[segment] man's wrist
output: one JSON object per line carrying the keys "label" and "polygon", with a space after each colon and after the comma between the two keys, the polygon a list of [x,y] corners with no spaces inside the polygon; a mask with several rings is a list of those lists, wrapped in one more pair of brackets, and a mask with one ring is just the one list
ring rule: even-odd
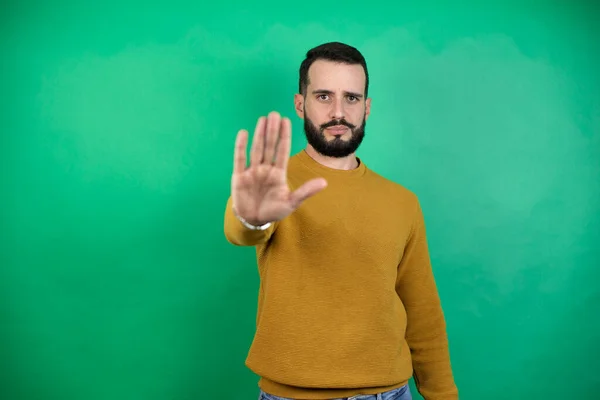
{"label": "man's wrist", "polygon": [[235,216],[245,227],[251,230],[258,230],[260,231],[268,229],[270,227],[272,223],[270,222],[264,223],[262,224],[248,221],[241,216],[237,211],[235,207],[236,206],[232,206],[232,209]]}

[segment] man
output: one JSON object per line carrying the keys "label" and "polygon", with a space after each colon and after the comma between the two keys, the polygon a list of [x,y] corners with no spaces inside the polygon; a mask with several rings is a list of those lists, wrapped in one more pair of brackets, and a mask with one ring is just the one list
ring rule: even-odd
{"label": "man", "polygon": [[294,98],[296,114],[303,119],[308,144],[305,149],[290,157],[291,122],[274,112],[257,120],[248,163],[246,155],[249,133],[241,129],[236,139],[231,194],[226,206],[224,226],[226,239],[237,246],[256,246],[260,282],[256,333],[245,364],[261,378],[259,383],[261,399],[411,399],[408,380],[413,376],[419,391],[426,400],[456,400],[458,396],[450,364],[445,322],[430,263],[423,215],[417,198],[412,192],[372,171],[356,154],[364,136],[365,125],[370,113],[371,100],[368,96],[368,73],[365,60],[357,49],[338,42],[324,44],[309,51],[301,65],[299,91]]}

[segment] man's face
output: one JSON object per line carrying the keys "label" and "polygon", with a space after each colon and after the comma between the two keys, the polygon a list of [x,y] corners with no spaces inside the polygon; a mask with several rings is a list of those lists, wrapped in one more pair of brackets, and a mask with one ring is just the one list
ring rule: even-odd
{"label": "man's face", "polygon": [[345,157],[355,152],[363,141],[366,122],[370,111],[370,99],[364,99],[366,76],[361,65],[351,65],[320,60],[312,64],[308,72],[309,82],[306,92],[306,96],[296,95],[296,109],[298,113],[304,120],[304,128],[308,142],[316,151],[325,156],[338,158]]}

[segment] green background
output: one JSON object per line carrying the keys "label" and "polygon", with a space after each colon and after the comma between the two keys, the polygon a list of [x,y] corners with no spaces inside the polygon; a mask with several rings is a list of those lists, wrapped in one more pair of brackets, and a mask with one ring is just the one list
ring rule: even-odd
{"label": "green background", "polygon": [[532,6],[521,0],[494,4],[426,2],[328,2],[310,0],[298,3],[276,2],[127,1],[122,3],[46,2],[3,3],[0,24],[2,59],[1,91],[0,394],[1,400],[111,400],[256,399],[256,378],[243,364],[253,334],[258,282],[253,249],[231,247],[223,236],[223,208],[229,192],[234,138],[239,128],[253,128],[257,118],[274,109],[293,119],[293,152],[305,146],[302,125],[292,110],[298,67],[307,49],[328,40],[342,40],[358,47],[368,60],[371,76],[372,113],[360,155],[369,167],[417,192],[424,206],[432,257],[447,320],[455,375],[463,399],[600,399],[599,355],[600,201],[600,14],[592,2],[549,2]]}

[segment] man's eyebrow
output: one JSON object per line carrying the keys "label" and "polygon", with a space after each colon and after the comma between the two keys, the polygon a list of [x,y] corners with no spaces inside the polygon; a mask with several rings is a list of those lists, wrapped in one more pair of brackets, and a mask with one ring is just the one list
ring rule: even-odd
{"label": "man's eyebrow", "polygon": [[363,95],[359,93],[351,92],[345,91],[347,92],[343,92],[347,95],[352,96],[358,98],[362,98],[363,96]]}
{"label": "man's eyebrow", "polygon": [[[312,91],[313,94],[326,94],[330,95],[334,94],[334,92],[330,90],[322,89],[317,89]],[[344,91],[344,94],[358,98],[362,98],[363,96],[362,94],[354,92]]]}

